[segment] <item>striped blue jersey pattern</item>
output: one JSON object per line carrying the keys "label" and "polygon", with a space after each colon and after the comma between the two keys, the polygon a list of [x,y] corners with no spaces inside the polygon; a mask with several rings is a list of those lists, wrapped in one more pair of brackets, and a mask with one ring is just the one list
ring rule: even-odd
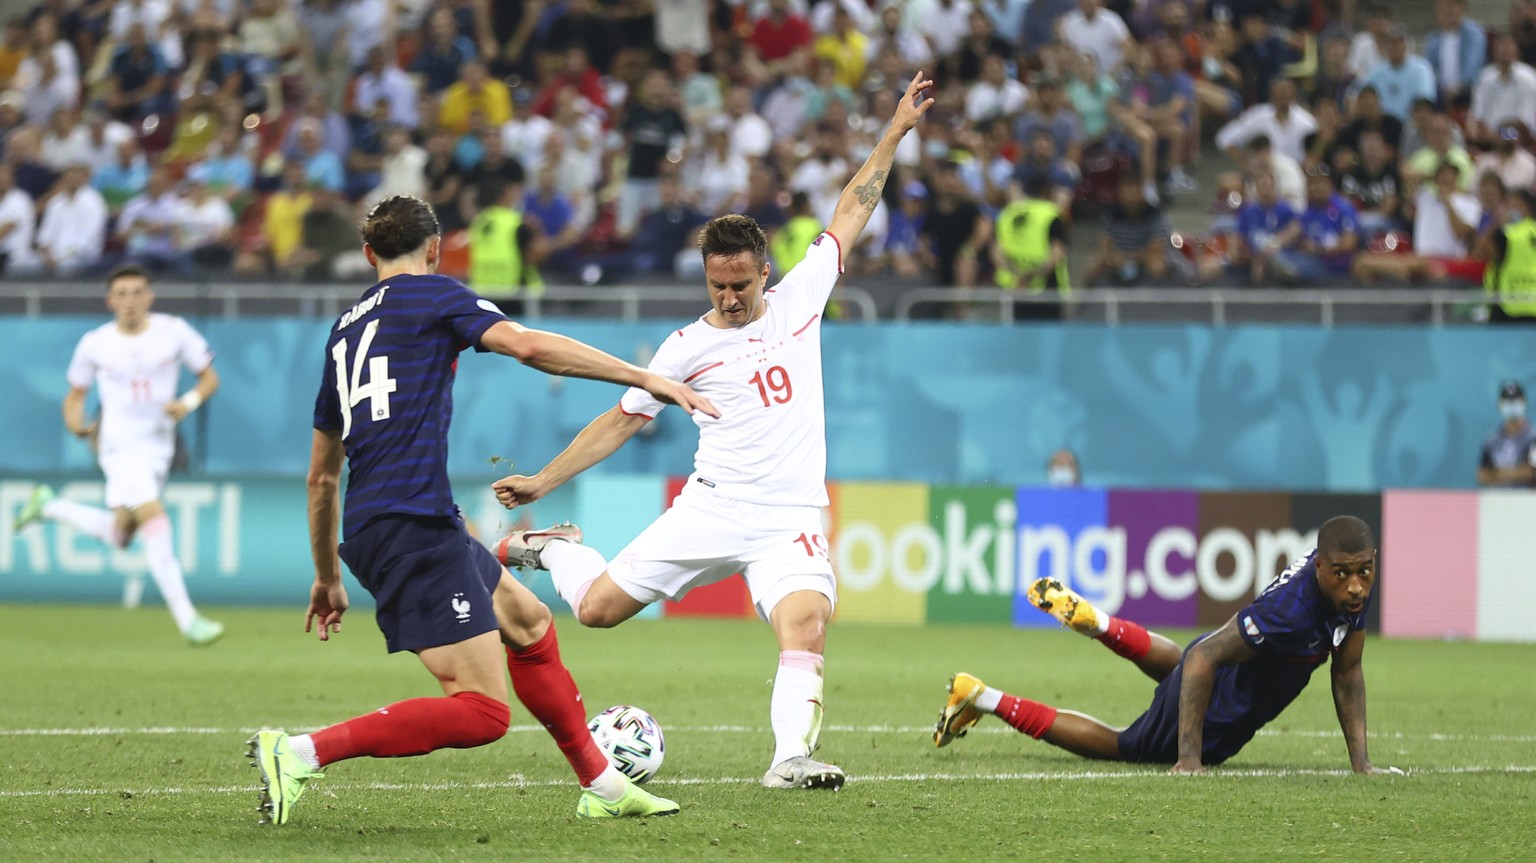
{"label": "striped blue jersey pattern", "polygon": [[453,279],[436,275],[396,276],[372,286],[331,328],[325,351],[322,380],[315,402],[314,429],[341,432],[349,469],[343,512],[343,538],[349,538],[376,517],[389,513],[458,518],[447,474],[448,433],[452,412],[452,387],[459,353],[472,346],[481,351],[480,339],[492,325],[508,319],[493,305]]}
{"label": "striped blue jersey pattern", "polygon": [[1314,551],[1293,563],[1250,604],[1237,613],[1236,621],[1241,637],[1258,655],[1250,661],[1218,669],[1206,726],[1221,726],[1229,737],[1244,735],[1250,737],[1287,707],[1305,688],[1313,671],[1329,658],[1351,632],[1364,629],[1369,605],[1356,614],[1335,609],[1318,585]]}

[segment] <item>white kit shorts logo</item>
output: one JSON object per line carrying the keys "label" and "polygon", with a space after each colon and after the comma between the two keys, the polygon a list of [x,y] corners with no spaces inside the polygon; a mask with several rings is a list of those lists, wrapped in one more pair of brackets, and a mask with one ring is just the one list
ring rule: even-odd
{"label": "white kit shorts logo", "polygon": [[470,619],[470,613],[471,605],[469,601],[463,598],[463,593],[456,593],[452,599],[450,604],[456,615],[457,620],[461,623],[466,622]]}

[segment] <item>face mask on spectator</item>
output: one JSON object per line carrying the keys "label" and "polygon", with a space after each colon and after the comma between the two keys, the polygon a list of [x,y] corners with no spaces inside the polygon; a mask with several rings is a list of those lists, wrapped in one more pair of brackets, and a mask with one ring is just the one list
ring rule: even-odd
{"label": "face mask on spectator", "polygon": [[1498,404],[1501,415],[1507,421],[1511,421],[1520,419],[1524,417],[1526,413],[1526,402],[1522,399],[1512,399],[1510,400],[1500,400]]}

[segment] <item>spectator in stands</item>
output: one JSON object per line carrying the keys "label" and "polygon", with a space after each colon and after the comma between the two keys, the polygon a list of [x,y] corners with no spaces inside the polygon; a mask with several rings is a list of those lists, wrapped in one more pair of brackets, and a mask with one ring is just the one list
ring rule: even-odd
{"label": "spectator in stands", "polygon": [[846,8],[836,4],[833,13],[833,27],[831,31],[818,37],[814,44],[814,53],[819,62],[830,65],[837,83],[853,90],[862,86],[867,66],[868,38],[856,28]]}
{"label": "spectator in stands", "polygon": [[1295,159],[1275,151],[1266,135],[1259,135],[1247,144],[1246,166],[1249,177],[1255,177],[1266,170],[1274,175],[1280,198],[1291,204],[1298,212],[1305,206],[1306,194],[1306,183],[1301,166]]}
{"label": "spectator in stands", "polygon": [[1466,19],[1466,0],[1434,0],[1435,29],[1426,36],[1422,53],[1436,73],[1440,103],[1446,107],[1468,104],[1471,89],[1487,59],[1487,35],[1482,25]]}
{"label": "spectator in stands", "polygon": [[88,130],[80,123],[77,110],[67,107],[56,110],[43,131],[41,139],[41,157],[43,162],[55,171],[62,171],[66,165],[82,162],[90,164],[95,153],[90,145]]}
{"label": "spectator in stands", "polygon": [[1497,406],[1502,420],[1495,435],[1483,444],[1477,475],[1478,484],[1483,487],[1504,488],[1536,488],[1536,430],[1526,417],[1526,399],[1524,387],[1517,381],[1508,380],[1501,383],[1498,392]]}
{"label": "spectator in stands", "polygon": [[54,53],[48,52],[37,55],[35,59],[35,70],[31,75],[17,75],[25,119],[35,124],[46,123],[57,111],[73,109],[80,101],[79,79],[61,73]]}
{"label": "spectator in stands", "polygon": [[478,61],[468,61],[461,68],[460,79],[448,87],[442,97],[439,118],[440,125],[449,132],[461,134],[469,130],[470,118],[475,113],[481,114],[487,124],[499,128],[513,117],[510,93],[505,83],[490,77],[486,65]]}
{"label": "spectator in stands", "polygon": [[287,274],[308,281],[329,281],[346,275],[337,271],[337,262],[359,249],[360,237],[351,205],[337,192],[318,186],[311,186],[312,204],[305,210],[300,223],[300,245],[290,256],[287,263]]}
{"label": "spectator in stands", "polygon": [[347,0],[343,5],[345,20],[342,42],[345,56],[351,70],[362,68],[365,64],[368,52],[375,46],[384,45],[389,53],[394,54],[394,37],[396,30],[394,18],[394,4],[381,0]]}
{"label": "spectator in stands", "polygon": [[249,73],[242,55],[223,50],[221,44],[225,35],[219,31],[209,29],[187,34],[190,50],[186,66],[177,77],[183,113],[198,109],[209,102],[220,105],[232,102],[239,104],[245,113],[261,113],[265,108],[267,93]]}
{"label": "spectator in stands", "polygon": [[946,287],[974,287],[979,283],[981,262],[988,253],[992,236],[992,222],[969,196],[956,165],[950,161],[940,165],[933,179],[933,196],[923,228],[935,258],[937,284]]}
{"label": "spectator in stands", "polygon": [[1161,281],[1169,276],[1168,256],[1170,249],[1171,227],[1163,212],[1148,201],[1141,183],[1129,176],[1122,176],[1118,184],[1116,203],[1105,209],[1100,220],[1100,237],[1089,271],[1084,282],[1090,286],[1107,282],[1123,285],[1142,284]]}
{"label": "spectator in stands", "polygon": [[462,171],[462,189],[458,198],[461,217],[466,225],[472,222],[479,209],[499,199],[508,186],[518,186],[517,206],[521,206],[522,191],[526,186],[526,170],[518,161],[507,156],[499,130],[486,128],[479,136],[481,156],[473,166]]}
{"label": "spectator in stands", "polygon": [[743,86],[736,86],[730,91],[726,104],[726,115],[731,123],[731,148],[747,158],[759,159],[767,154],[774,140],[773,132],[766,120],[753,110],[751,90]]}
{"label": "spectator in stands", "polygon": [[22,274],[34,272],[39,268],[33,246],[36,221],[35,205],[31,196],[14,184],[14,172],[8,163],[0,160],[0,274]]}
{"label": "spectator in stands", "polygon": [[966,95],[965,116],[974,124],[997,120],[1011,121],[1019,116],[1028,102],[1029,92],[1023,83],[1008,75],[1005,57],[993,54],[987,56],[982,60],[979,80],[971,85]]}
{"label": "spectator in stands", "polygon": [[233,261],[236,243],[235,214],[229,202],[221,196],[213,194],[207,182],[188,177],[179,227],[179,245],[194,266],[204,271],[219,271],[228,269]]}
{"label": "spectator in stands", "polygon": [[1504,34],[1495,38],[1492,51],[1492,63],[1480,72],[1473,91],[1471,104],[1467,119],[1467,133],[1471,140],[1485,145],[1493,141],[1495,130],[1509,124],[1523,124],[1527,130],[1536,130],[1536,69],[1518,60],[1518,46],[1511,36]]}
{"label": "spectator in stands", "polygon": [[770,235],[790,218],[787,211],[779,202],[779,187],[775,177],[769,169],[761,165],[754,165],[750,168],[747,201],[740,212],[754,219]]}
{"label": "spectator in stands", "polygon": [[144,192],[128,201],[116,221],[114,236],[125,250],[127,258],[157,271],[184,271],[190,261],[182,253],[180,236],[184,215],[184,202],[175,192],[173,180],[164,166],[152,169]]}
{"label": "spectator in stands", "polygon": [[1536,0],[1516,0],[1510,5],[1509,18],[1509,31],[1519,47],[1521,61],[1529,65],[1536,65]]}
{"label": "spectator in stands", "polygon": [[1349,42],[1345,36],[1331,36],[1324,41],[1317,73],[1312,78],[1306,94],[1311,105],[1319,99],[1329,99],[1338,110],[1344,110],[1355,78],[1348,65]]}
{"label": "spectator in stands", "polygon": [[351,112],[358,115],[371,113],[377,102],[384,101],[389,105],[388,119],[391,124],[414,130],[418,124],[417,105],[417,87],[415,81],[397,66],[393,59],[386,56],[384,48],[380,46],[370,50],[366,68],[355,80]]}
{"label": "spectator in stands", "polygon": [[303,166],[308,182],[331,191],[341,191],[345,182],[345,173],[342,163],[333,152],[324,147],[323,130],[319,121],[306,117],[300,119],[296,124],[298,148],[295,158]]}
{"label": "spectator in stands", "polygon": [[1402,120],[1406,120],[1414,101],[1420,99],[1434,100],[1436,96],[1435,76],[1432,68],[1424,58],[1409,54],[1406,33],[1400,26],[1394,25],[1388,32],[1384,41],[1384,57],[1362,78],[1356,82],[1357,88],[1373,87],[1380,96],[1382,112]]}
{"label": "spectator in stands", "polygon": [[303,217],[314,201],[305,176],[304,165],[296,160],[285,161],[280,170],[279,189],[268,196],[263,214],[261,239],[253,247],[242,251],[235,261],[235,271],[248,274],[264,274],[270,271],[282,273],[291,272],[295,264],[295,253],[299,250],[303,231]]}
{"label": "spectator in stands", "polygon": [[787,60],[793,57],[802,58],[811,51],[813,34],[806,20],[794,12],[789,0],[769,0],[767,13],[754,22],[748,42],[750,53],[748,57],[757,60],[756,74],[761,81],[771,80],[785,73]]}
{"label": "spectator in stands", "polygon": [[1268,138],[1276,152],[1298,162],[1302,161],[1306,156],[1305,139],[1318,128],[1316,119],[1309,111],[1295,104],[1296,86],[1290,79],[1276,78],[1270,87],[1270,101],[1250,107],[1216,134],[1216,144],[1235,161],[1239,161],[1240,148],[1260,136]]}
{"label": "spectator in stands", "polygon": [[946,58],[940,65],[940,80],[969,85],[983,76],[985,60],[990,57],[997,57],[1006,60],[1013,55],[1013,47],[998,35],[991,18],[982,8],[972,7],[968,14],[968,31],[957,50]]}
{"label": "spectator in stands", "polygon": [[143,25],[135,22],[128,29],[125,43],[116,50],[111,59],[103,101],[106,108],[113,117],[124,122],[135,122],[150,114],[174,113],[175,103],[168,91],[167,82],[170,69],[158,47],[149,42]]}
{"label": "spectator in stands", "polygon": [[1341,138],[1344,128],[1344,119],[1336,103],[1328,96],[1319,96],[1311,108],[1318,129],[1305,138],[1304,164],[1328,164],[1339,176],[1355,162],[1355,154],[1342,145]]}
{"label": "spectator in stands", "polygon": [[[1025,8],[1021,31],[1023,54],[1027,56],[1037,56],[1050,45],[1057,44],[1060,32],[1058,26],[1060,20],[1076,8],[1076,0],[1033,0]],[[1082,50],[1073,44],[1072,51]]]}
{"label": "spectator in stands", "polygon": [[1274,256],[1274,270],[1284,281],[1312,285],[1329,283],[1345,277],[1349,272],[1361,239],[1358,214],[1352,204],[1336,192],[1333,178],[1327,166],[1318,164],[1307,169],[1307,205],[1296,218],[1296,229],[1283,241],[1281,251]]}
{"label": "spectator in stands", "polygon": [[1047,486],[1053,488],[1073,488],[1081,486],[1082,481],[1078,458],[1072,450],[1064,448],[1053,453],[1048,461],[1047,468]]}
{"label": "spectator in stands", "polygon": [[541,237],[542,257],[541,270],[568,275],[576,273],[580,267],[580,256],[577,250],[587,226],[578,220],[578,213],[574,204],[560,189],[557,163],[547,163],[538,173],[535,189],[527,194],[523,203],[523,213]]}
{"label": "spectator in stands", "polygon": [[1093,54],[1099,69],[1111,74],[1117,72],[1125,58],[1126,49],[1132,42],[1131,34],[1123,19],[1115,12],[1102,8],[1101,0],[1077,0],[1077,8],[1062,16],[1057,25],[1057,38],[1078,50]]}
{"label": "spectator in stands", "polygon": [[1233,273],[1248,277],[1254,285],[1265,285],[1275,273],[1274,259],[1288,241],[1300,231],[1295,209],[1279,197],[1274,172],[1262,169],[1251,178],[1255,193],[1238,211],[1235,245],[1228,255]]}
{"label": "spectator in stands", "polygon": [[924,240],[925,224],[929,194],[925,184],[913,179],[902,186],[899,206],[892,210],[882,254],[871,259],[872,270],[881,271],[888,268],[891,275],[901,278],[916,278],[927,270],[931,253]]}
{"label": "spectator in stands", "polygon": [[241,127],[227,125],[220,128],[204,158],[189,167],[187,176],[191,180],[205,187],[208,192],[232,204],[245,202],[254,182],[254,168],[244,146]]}
{"label": "spectator in stands", "polygon": [[36,243],[43,272],[63,276],[75,275],[97,264],[102,254],[106,235],[108,216],[107,206],[100,193],[88,185],[89,166],[82,162],[67,167],[60,179],[58,187],[46,203],[36,237]]}
{"label": "spectator in stands", "polygon": [[1360,138],[1367,132],[1376,132],[1390,149],[1393,157],[1399,153],[1403,132],[1403,122],[1397,118],[1382,113],[1379,94],[1374,87],[1366,87],[1360,91],[1356,98],[1347,124],[1339,135],[1339,146],[1357,153],[1361,152]]}
{"label": "spectator in stands", "polygon": [[1356,79],[1364,79],[1385,57],[1385,44],[1394,25],[1390,8],[1383,2],[1369,4],[1364,11],[1365,26],[1352,37],[1348,61],[1349,70]]}
{"label": "spectator in stands", "polygon": [[619,128],[624,138],[624,149],[628,156],[626,173],[617,208],[617,232],[624,237],[635,232],[643,215],[657,206],[661,199],[660,190],[663,164],[674,149],[680,150],[688,130],[685,121],[675,107],[670,80],[663,70],[650,70],[643,78],[637,92],[630,100]]}
{"label": "spectator in stands", "polygon": [[1052,201],[1064,211],[1069,212],[1075,195],[1076,179],[1075,165],[1060,155],[1055,138],[1047,128],[1037,126],[1027,141],[1027,149],[1014,174],[1014,179],[1022,189],[1040,188],[1044,190],[1038,197]]}
{"label": "spectator in stands", "polygon": [[1060,82],[1052,78],[1043,78],[1036,84],[1033,103],[1014,126],[1015,138],[1026,146],[1026,155],[1033,147],[1032,141],[1038,131],[1044,131],[1053,138],[1053,153],[1075,166],[1080,160],[1085,133],[1077,116],[1070,107]]}
{"label": "spectator in stands", "polygon": [[467,227],[468,220],[463,217],[457,204],[463,185],[463,178],[454,158],[454,139],[444,131],[437,131],[427,138],[426,150],[427,158],[423,171],[427,193],[425,198],[438,215],[440,226],[445,235]]}
{"label": "spectator in stands", "polygon": [[302,70],[303,40],[297,19],[291,9],[277,0],[251,0],[250,7],[241,20],[238,29],[238,45],[246,60],[248,71],[258,81],[265,82],[283,75],[299,74]]}
{"label": "spectator in stands", "polygon": [[24,21],[19,18],[12,18],[5,23],[3,35],[0,35],[0,90],[10,87],[21,63],[29,54],[29,39]]}
{"label": "spectator in stands", "polygon": [[7,90],[0,93],[0,152],[4,151],[11,134],[25,124],[25,118],[22,112],[25,105],[25,97],[20,93],[14,90]]}
{"label": "spectator in stands", "polygon": [[992,130],[999,124],[986,123],[980,126],[972,133],[967,136],[965,145],[971,158],[959,164],[958,172],[971,198],[978,203],[989,216],[1008,203],[1011,184],[1016,168],[1013,163],[1001,156],[993,142]]}
{"label": "spectator in stands", "polygon": [[687,51],[682,51],[672,56],[672,73],[677,86],[681,110],[690,128],[701,128],[707,120],[722,113],[724,102],[720,79],[701,70],[697,55]]}
{"label": "spectator in stands", "polygon": [[624,38],[615,20],[613,7],[601,8],[592,0],[575,0],[564,5],[564,14],[555,18],[549,26],[546,42],[551,50],[565,52],[568,60],[570,50],[580,50],[599,74],[606,75],[614,70],[614,63],[623,47]]}
{"label": "spectator in stands", "polygon": [[693,190],[696,201],[701,210],[711,213],[736,213],[745,205],[750,171],[748,160],[730,147],[730,121],[722,115],[711,119],[707,125],[702,152],[691,159],[687,167],[688,187]]}
{"label": "spectator in stands", "polygon": [[1250,107],[1259,105],[1267,95],[1273,100],[1273,85],[1283,78],[1284,66],[1298,59],[1296,53],[1280,33],[1276,33],[1269,20],[1256,8],[1250,8],[1241,19],[1242,42],[1230,59],[1239,72],[1242,84],[1241,93],[1244,105]]}
{"label": "spectator in stands", "polygon": [[1481,261],[1486,261],[1489,245],[1510,221],[1515,212],[1508,189],[1498,174],[1486,173],[1480,176],[1477,183],[1477,197],[1481,213],[1474,239],[1469,245],[1471,256]]}
{"label": "spectator in stands", "polygon": [[1369,130],[1359,137],[1359,160],[1341,179],[1341,192],[1356,205],[1359,214],[1362,231],[1368,235],[1375,232],[1396,229],[1402,225],[1400,214],[1403,186],[1395,161],[1391,157],[1390,149],[1379,132]]}
{"label": "spectator in stands", "polygon": [[115,159],[118,144],[135,138],[134,131],[125,124],[111,119],[103,110],[93,107],[83,111],[82,120],[86,138],[86,148],[93,172],[111,163]]}
{"label": "spectator in stands", "polygon": [[930,2],[913,2],[906,4],[904,13],[906,25],[918,29],[925,34],[937,58],[949,57],[957,52],[970,27],[970,14],[973,4],[967,0],[930,0]]}
{"label": "spectator in stands", "polygon": [[1198,119],[1200,129],[1224,123],[1241,112],[1244,106],[1242,73],[1231,60],[1237,49],[1237,37],[1230,23],[1225,21],[1212,21],[1204,34],[1199,36],[1198,54],[1194,58],[1199,64],[1189,69],[1193,74],[1197,73],[1195,83],[1197,101],[1199,108]]}
{"label": "spectator in stands", "polygon": [[90,183],[101,195],[110,212],[115,214],[131,199],[143,192],[147,185],[150,174],[148,162],[134,138],[120,143],[116,149],[113,160],[107,165],[95,170]]}
{"label": "spectator in stands", "polygon": [[1085,51],[1073,54],[1069,67],[1069,76],[1064,86],[1064,92],[1071,109],[1081,125],[1084,149],[1104,141],[1111,130],[1111,108],[1120,96],[1120,88],[1113,77],[1101,71],[1093,54]]}
{"label": "spectator in stands", "polygon": [[331,108],[327,95],[322,89],[310,88],[303,97],[301,109],[286,130],[281,147],[283,156],[289,160],[301,156],[300,133],[311,121],[318,124],[322,132],[323,147],[334,155],[339,163],[344,163],[351,150],[351,138],[350,125],[341,113]]}
{"label": "spectator in stands", "polygon": [[[1014,200],[998,212],[995,225],[994,264],[997,285],[1006,289],[1023,289],[1033,294],[1049,289],[1064,295],[1070,291],[1067,212],[1047,197],[1051,190],[1045,183],[1037,180],[1017,189]],[[1036,310],[1051,312],[1045,317],[1059,317],[1059,307],[1054,305]]]}
{"label": "spectator in stands", "polygon": [[395,126],[387,130],[384,137],[384,149],[379,164],[379,183],[363,199],[364,204],[369,207],[386,198],[396,195],[406,195],[425,198],[427,190],[424,170],[427,162],[427,155],[425,151],[411,142],[409,131],[403,127]]}
{"label": "spectator in stands", "polygon": [[1163,36],[1157,36],[1144,48],[1137,66],[1144,70],[1140,80],[1146,89],[1145,112],[1139,116],[1156,133],[1159,144],[1166,156],[1167,174],[1166,191],[1171,195],[1186,194],[1196,190],[1195,180],[1185,171],[1191,160],[1191,150],[1198,150],[1199,141],[1191,137],[1195,119],[1195,95],[1192,78],[1182,69],[1182,54],[1177,43]]}
{"label": "spectator in stands", "polygon": [[663,0],[655,4],[655,18],[654,41],[657,48],[663,53],[675,57],[682,53],[689,53],[698,56],[708,55],[713,48],[710,15],[713,4],[706,0]]}
{"label": "spectator in stands", "polygon": [[1525,145],[1527,137],[1526,131],[1522,126],[1510,124],[1499,128],[1494,149],[1478,156],[1475,163],[1475,173],[1478,180],[1487,175],[1497,176],[1510,188],[1530,188],[1536,184],[1536,158]]}
{"label": "spectator in stands", "polygon": [[460,34],[451,9],[445,6],[434,6],[428,16],[426,30],[426,39],[418,49],[412,61],[410,71],[421,76],[423,89],[437,94],[447,89],[459,79],[460,71],[466,63],[479,59],[474,42]]}
{"label": "spectator in stands", "polygon": [[903,65],[912,68],[924,68],[932,64],[933,56],[931,48],[918,30],[904,25],[901,5],[886,4],[881,10],[878,28],[868,41],[865,60],[872,61],[882,56],[898,56]]}
{"label": "spectator in stands", "polygon": [[698,230],[710,217],[689,204],[677,179],[669,176],[659,180],[659,205],[643,215],[634,234],[632,263],[637,272],[679,275],[679,256],[698,258],[698,252],[691,244]]}
{"label": "spectator in stands", "polygon": [[1466,281],[1474,281],[1481,276],[1482,265],[1469,259],[1469,249],[1481,220],[1481,208],[1476,198],[1459,190],[1461,169],[1455,163],[1443,162],[1433,171],[1433,181],[1421,185],[1408,204],[1408,210],[1413,222],[1413,254],[1376,253],[1359,256],[1353,272],[1354,278],[1365,283],[1380,279],[1403,281],[1451,277]]}
{"label": "spectator in stands", "polygon": [[1430,119],[1425,130],[1425,146],[1408,156],[1403,165],[1404,178],[1410,185],[1429,179],[1442,164],[1453,164],[1457,169],[1462,190],[1470,189],[1474,178],[1474,166],[1467,150],[1455,141],[1454,124],[1447,115],[1437,114]]}
{"label": "spectator in stands", "polygon": [[[52,59],[53,74],[67,81],[67,89],[78,96],[81,84],[79,64],[75,48],[60,35],[56,15],[49,11],[41,11],[32,19],[29,55],[20,62],[13,83],[14,88],[27,91],[40,76],[44,55]],[[49,114],[41,114],[37,122],[44,121]]]}

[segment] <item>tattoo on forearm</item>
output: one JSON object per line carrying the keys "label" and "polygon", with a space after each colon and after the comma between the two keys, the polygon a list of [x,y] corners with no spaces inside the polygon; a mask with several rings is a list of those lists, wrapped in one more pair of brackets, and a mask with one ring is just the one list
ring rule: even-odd
{"label": "tattoo on forearm", "polygon": [[871,213],[880,202],[881,194],[886,181],[887,172],[883,170],[877,170],[867,182],[858,186],[854,190],[859,203],[864,209],[866,213]]}

